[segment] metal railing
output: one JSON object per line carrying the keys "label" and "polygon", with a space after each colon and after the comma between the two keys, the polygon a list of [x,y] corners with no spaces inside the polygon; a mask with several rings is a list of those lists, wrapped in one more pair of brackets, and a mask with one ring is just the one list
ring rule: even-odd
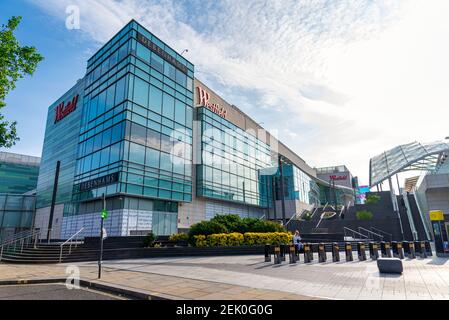
{"label": "metal railing", "polygon": [[3,253],[12,247],[14,248],[14,251],[17,251],[17,246],[19,245],[21,254],[23,250],[25,244],[30,244],[31,241],[34,241],[34,248],[36,248],[37,242],[39,238],[40,234],[40,229],[35,229],[37,230],[33,230],[28,234],[23,236],[12,240],[6,241],[0,245],[0,261],[2,261],[3,255]]}
{"label": "metal railing", "polygon": [[[380,234],[376,233],[372,231],[362,227],[358,227],[358,230],[361,234],[361,230],[365,231],[366,232],[371,235],[379,237],[379,240],[382,241],[383,241],[384,236]],[[374,237],[372,238],[375,240],[377,240]]]}
{"label": "metal railing", "polygon": [[62,261],[63,247],[69,243],[69,255],[71,254],[72,246],[74,238],[75,240],[75,249],[78,245],[78,237],[80,233],[84,230],[84,227],[81,228],[81,229],[60,245],[60,250],[59,263],[63,262]]}
{"label": "metal railing", "polygon": [[4,243],[13,241],[17,239],[20,239],[27,236],[32,233],[32,232],[37,229],[30,229],[32,230],[28,230],[22,231],[20,232],[4,238],[5,239],[1,239],[0,244],[4,244]]}
{"label": "metal railing", "polygon": [[317,206],[314,211],[313,211],[311,215],[311,220],[317,211],[318,211],[319,207]]}
{"label": "metal railing", "polygon": [[360,233],[360,232],[354,230],[347,227],[342,228],[344,229],[344,235],[346,239],[347,235],[347,232],[350,232],[352,234],[352,238],[355,239],[354,236],[355,235],[357,234],[358,235],[368,240],[372,240],[372,239],[365,235]]}
{"label": "metal railing", "polygon": [[389,237],[391,242],[393,238],[393,235],[392,234],[379,229],[374,227],[371,227],[371,230],[373,230],[377,232],[378,233],[383,234]]}

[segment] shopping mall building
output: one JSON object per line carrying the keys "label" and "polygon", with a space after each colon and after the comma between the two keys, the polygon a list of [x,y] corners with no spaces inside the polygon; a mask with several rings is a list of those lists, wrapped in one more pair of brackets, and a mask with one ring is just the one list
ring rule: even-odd
{"label": "shopping mall building", "polygon": [[330,193],[333,184],[319,178],[316,170],[240,110],[222,99],[210,88],[195,77],[194,65],[135,21],[131,21],[116,35],[88,60],[86,75],[49,108],[40,171],[37,185],[35,227],[41,229],[44,236],[50,227],[52,239],[66,239],[83,227],[83,236],[98,236],[100,227],[100,213],[103,206],[102,195],[105,194],[109,218],[104,222],[108,235],[124,236],[145,234],[151,230],[158,235],[170,235],[219,214],[237,214],[241,216],[285,221],[296,215],[312,210],[321,203],[347,204],[354,200],[354,189],[350,186],[336,185]]}

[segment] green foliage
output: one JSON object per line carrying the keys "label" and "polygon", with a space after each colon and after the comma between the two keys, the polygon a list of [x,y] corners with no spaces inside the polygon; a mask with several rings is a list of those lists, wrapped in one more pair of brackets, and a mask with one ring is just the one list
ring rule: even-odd
{"label": "green foliage", "polygon": [[169,240],[172,241],[188,241],[189,237],[189,235],[185,233],[180,233],[178,234],[174,234],[169,237]]}
{"label": "green foliage", "polygon": [[[37,52],[36,47],[24,46],[20,45],[14,34],[15,30],[21,22],[22,17],[12,17],[6,25],[2,25],[0,31],[0,109],[6,106],[5,100],[8,93],[16,88],[16,83],[18,79],[22,78],[26,75],[32,75],[35,71],[38,64],[45,58]],[[16,122],[9,122],[4,120],[4,116],[0,114],[0,148],[4,147],[8,148],[13,146],[19,139],[17,135]]]}
{"label": "green foliage", "polygon": [[202,221],[198,223],[193,225],[192,225],[189,231],[188,238],[189,236],[189,242],[193,245],[196,243],[194,236],[202,235],[206,236],[211,234],[228,233],[228,231],[225,226],[221,224],[214,221]]}
{"label": "green foliage", "polygon": [[209,247],[230,246],[234,246],[249,245],[249,246],[270,244],[271,245],[275,245],[288,244],[292,243],[292,236],[290,233],[282,232],[273,232],[271,233],[247,233],[243,234],[239,233],[232,233],[212,234],[207,236],[203,235],[198,235],[194,236],[194,245],[197,247]]}
{"label": "green foliage", "polygon": [[358,220],[372,220],[373,216],[373,214],[369,211],[365,210],[361,210],[356,213],[356,216]]}
{"label": "green foliage", "polygon": [[312,218],[312,213],[308,211],[302,216],[302,219],[306,221],[310,221]]}
{"label": "green foliage", "polygon": [[154,244],[155,239],[156,239],[154,234],[151,232],[149,233],[148,233],[144,240],[144,245],[147,247],[152,247]]}
{"label": "green foliage", "polygon": [[247,232],[283,232],[286,230],[279,224],[274,222],[262,220],[255,218],[241,218],[237,215],[217,215],[210,221],[216,222],[222,225],[226,228],[228,232],[237,232],[243,234]]}
{"label": "green foliage", "polygon": [[365,204],[375,204],[379,202],[380,200],[380,196],[376,195],[369,195],[366,197]]}

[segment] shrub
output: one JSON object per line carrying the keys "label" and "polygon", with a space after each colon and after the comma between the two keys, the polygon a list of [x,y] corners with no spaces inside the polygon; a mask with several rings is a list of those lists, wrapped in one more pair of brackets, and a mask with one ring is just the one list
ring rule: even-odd
{"label": "shrub", "polygon": [[261,233],[260,233],[249,232],[244,234],[244,243],[247,245],[263,245],[268,244],[273,245],[290,244],[292,241],[292,236],[290,233],[284,232]]}
{"label": "shrub", "polygon": [[306,221],[310,221],[312,218],[312,213],[308,212],[307,212],[302,216],[302,220],[303,219]]}
{"label": "shrub", "polygon": [[153,232],[149,232],[151,233],[148,233],[144,239],[144,245],[147,247],[152,247],[154,244],[155,238],[155,234],[154,236]]}
{"label": "shrub", "polygon": [[242,220],[239,215],[229,214],[231,215],[217,215],[210,220],[211,221],[218,223],[224,226],[228,231],[229,232],[236,232],[238,228],[242,221]]}
{"label": "shrub", "polygon": [[228,232],[237,232],[243,234],[247,232],[285,232],[285,228],[279,224],[275,222],[268,221],[255,218],[241,218],[237,215],[216,215],[211,221],[218,223],[222,225],[226,228]]}
{"label": "shrub", "polygon": [[189,237],[189,235],[185,233],[180,233],[178,234],[174,234],[169,237],[169,240],[172,241],[188,241]]}
{"label": "shrub", "polygon": [[230,233],[228,234],[214,234],[207,236],[207,241],[208,245],[213,247],[216,246],[239,246],[243,245],[244,241],[244,237],[242,234],[238,233]]}
{"label": "shrub", "polygon": [[366,197],[365,204],[375,204],[379,202],[380,200],[380,196],[372,194],[373,195],[369,195]]}
{"label": "shrub", "polygon": [[356,214],[357,219],[360,220],[372,220],[373,216],[373,215],[370,211],[364,210],[360,211],[359,210]]}
{"label": "shrub", "polygon": [[195,245],[196,241],[194,237],[198,235],[202,235],[206,236],[211,234],[228,233],[228,230],[221,224],[214,221],[202,221],[191,226],[191,227],[188,234],[188,238],[191,245]]}
{"label": "shrub", "polygon": [[206,236],[202,235],[196,235],[194,236],[193,237],[194,245],[197,247],[206,247],[208,244],[206,240]]}

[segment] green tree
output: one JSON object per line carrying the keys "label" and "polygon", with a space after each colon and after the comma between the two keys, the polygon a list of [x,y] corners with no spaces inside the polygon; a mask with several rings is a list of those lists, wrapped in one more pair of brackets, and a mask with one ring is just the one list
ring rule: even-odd
{"label": "green tree", "polygon": [[[23,18],[15,16],[8,20],[8,24],[0,26],[0,109],[6,106],[5,100],[8,93],[15,89],[17,80],[27,75],[32,75],[35,71],[38,64],[45,58],[37,52],[36,47],[25,46],[21,46],[15,36],[14,32]],[[5,120],[3,115],[0,112],[0,147],[10,148],[20,139],[17,135],[16,122],[9,122]]]}

